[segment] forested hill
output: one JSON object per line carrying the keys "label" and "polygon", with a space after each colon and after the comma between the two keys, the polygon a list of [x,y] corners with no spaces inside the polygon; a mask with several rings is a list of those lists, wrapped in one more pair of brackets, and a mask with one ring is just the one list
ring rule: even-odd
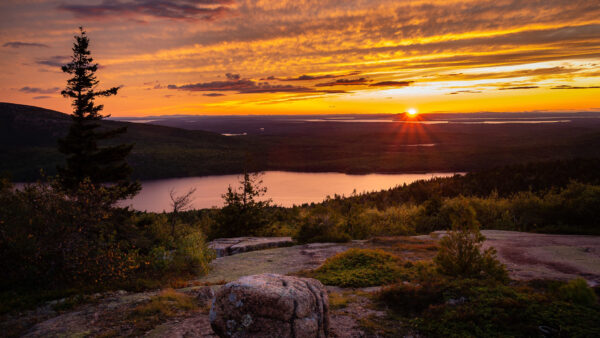
{"label": "forested hill", "polygon": [[[134,169],[134,175],[139,178],[151,178],[205,175],[219,173],[238,173],[242,171],[247,154],[248,145],[241,140],[210,132],[195,130],[186,130],[169,127],[145,124],[110,121],[101,121],[103,127],[112,128],[127,126],[127,134],[111,142],[134,143],[134,148],[128,160]],[[30,181],[38,178],[40,168],[48,174],[54,174],[57,165],[63,163],[64,159],[57,149],[57,139],[67,134],[71,120],[69,115],[38,107],[0,102],[0,173],[8,173],[14,181]]]}
{"label": "forested hill", "polygon": [[[160,116],[150,124],[114,121],[102,121],[103,125],[109,127],[128,126],[128,132],[113,142],[136,143],[128,159],[134,170],[135,178],[148,179],[240,173],[244,170],[277,170],[311,172],[339,172],[356,174],[375,173],[430,172],[470,172],[523,163],[578,158],[600,158],[600,113],[553,114],[495,114],[493,115],[455,114],[436,118],[446,118],[446,123],[421,124],[398,121],[391,123],[365,123],[361,117],[354,123],[320,119],[308,116],[210,116]],[[69,115],[37,107],[6,103],[0,103],[0,173],[9,172],[14,181],[31,181],[39,177],[39,168],[51,175],[55,173],[56,166],[64,161],[57,149],[57,139],[68,131],[70,120]],[[228,137],[218,133],[236,134],[240,136]],[[557,120],[540,123],[538,119]]]}

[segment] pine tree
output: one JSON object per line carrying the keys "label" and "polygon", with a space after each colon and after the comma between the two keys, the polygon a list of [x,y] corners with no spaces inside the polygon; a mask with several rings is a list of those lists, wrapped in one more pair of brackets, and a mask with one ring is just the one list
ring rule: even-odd
{"label": "pine tree", "polygon": [[227,192],[222,195],[225,205],[221,210],[217,217],[217,228],[214,234],[215,237],[255,236],[260,234],[260,231],[268,225],[269,221],[268,217],[265,211],[270,205],[271,199],[261,200],[261,197],[265,195],[267,191],[267,187],[262,187],[261,173],[248,173],[246,170],[239,181],[240,186],[236,189],[229,186]]}
{"label": "pine tree", "polygon": [[129,179],[132,169],[124,159],[132,149],[133,145],[124,144],[100,147],[99,143],[117,136],[126,132],[126,127],[110,129],[101,126],[99,121],[111,115],[100,115],[104,105],[95,105],[95,98],[116,95],[119,88],[114,87],[107,90],[97,91],[98,81],[95,74],[99,66],[94,63],[88,48],[89,40],[84,30],[80,26],[80,34],[75,36],[72,61],[61,68],[63,72],[73,75],[67,82],[67,87],[60,93],[65,97],[72,99],[73,112],[71,116],[72,122],[67,136],[59,141],[59,151],[67,156],[66,167],[58,167],[59,177],[62,187],[69,191],[76,190],[83,181],[88,180],[95,186],[105,183],[113,183],[109,188],[116,200],[131,197],[140,190],[140,184]]}

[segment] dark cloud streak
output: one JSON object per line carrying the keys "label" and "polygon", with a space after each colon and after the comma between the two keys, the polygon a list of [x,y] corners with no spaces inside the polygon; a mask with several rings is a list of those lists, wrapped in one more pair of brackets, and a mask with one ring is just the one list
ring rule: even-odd
{"label": "dark cloud streak", "polygon": [[99,4],[93,5],[60,5],[58,9],[70,12],[76,16],[91,19],[110,19],[121,16],[126,17],[137,16],[141,15],[159,18],[191,20],[204,20],[209,21],[217,19],[224,16],[230,12],[230,8],[222,5],[233,3],[229,0],[135,0],[126,2],[115,0],[105,0]]}
{"label": "dark cloud streak", "polygon": [[52,94],[57,92],[61,89],[57,87],[56,87],[44,89],[42,88],[32,87],[26,86],[19,89],[20,92],[29,93],[49,94]]}
{"label": "dark cloud streak", "polygon": [[15,48],[30,47],[49,48],[49,46],[45,44],[39,43],[33,43],[17,41],[13,41],[15,42],[8,42],[3,44],[3,47]]}

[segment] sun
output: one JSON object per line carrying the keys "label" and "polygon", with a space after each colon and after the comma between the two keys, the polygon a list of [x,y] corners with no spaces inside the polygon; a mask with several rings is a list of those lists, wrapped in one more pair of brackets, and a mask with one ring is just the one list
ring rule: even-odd
{"label": "sun", "polygon": [[418,113],[416,109],[414,108],[409,108],[407,111],[407,113],[411,116],[416,116]]}

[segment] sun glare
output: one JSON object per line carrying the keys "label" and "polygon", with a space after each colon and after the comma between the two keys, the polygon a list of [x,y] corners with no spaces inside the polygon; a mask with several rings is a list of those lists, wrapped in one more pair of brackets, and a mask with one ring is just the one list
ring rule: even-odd
{"label": "sun glare", "polygon": [[417,110],[415,108],[411,108],[407,110],[407,112],[410,116],[414,116],[417,115]]}

